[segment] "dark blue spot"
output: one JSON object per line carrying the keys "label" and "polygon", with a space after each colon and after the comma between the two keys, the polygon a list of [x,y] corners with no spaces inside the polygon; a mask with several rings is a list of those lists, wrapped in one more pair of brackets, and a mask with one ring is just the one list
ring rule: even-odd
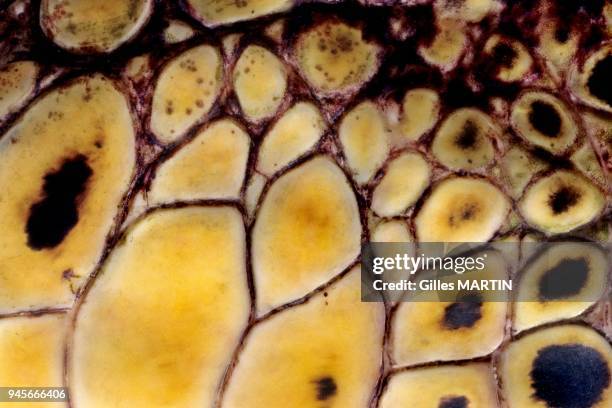
{"label": "dark blue spot", "polygon": [[535,391],[533,397],[546,403],[548,407],[569,408],[589,408],[599,402],[605,389],[610,385],[610,370],[603,356],[596,349],[578,344],[567,344],[565,345],[553,345],[541,349],[533,362],[531,371],[532,387]]}

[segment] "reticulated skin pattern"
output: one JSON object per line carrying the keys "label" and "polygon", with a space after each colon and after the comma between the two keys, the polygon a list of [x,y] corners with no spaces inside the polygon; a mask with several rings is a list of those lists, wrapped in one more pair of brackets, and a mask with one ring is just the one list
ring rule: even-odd
{"label": "reticulated skin pattern", "polygon": [[[496,0],[0,0],[0,387],[66,387],[69,402],[26,402],[23,406],[75,408],[290,408],[612,408],[612,89],[612,1]],[[468,248],[469,256],[487,256],[486,266],[470,275],[485,282],[513,282],[495,298],[469,287],[434,298],[422,293],[381,294],[371,290],[368,272],[370,242],[377,257],[389,242],[422,251],[434,242],[448,255]],[[409,283],[458,282],[463,274],[435,275],[423,270],[404,276]]]}

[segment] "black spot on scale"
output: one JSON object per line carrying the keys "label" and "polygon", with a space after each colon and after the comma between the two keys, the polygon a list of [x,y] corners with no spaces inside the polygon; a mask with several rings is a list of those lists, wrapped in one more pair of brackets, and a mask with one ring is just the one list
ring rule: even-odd
{"label": "black spot on scale", "polygon": [[546,271],[542,276],[539,282],[539,296],[541,300],[548,300],[561,299],[578,294],[585,284],[588,278],[589,270],[589,265],[585,258],[571,259],[561,259],[553,268]]}
{"label": "black spot on scale", "polygon": [[469,221],[474,218],[474,216],[478,213],[479,209],[478,205],[474,203],[467,203],[462,206],[456,210],[448,217],[448,221],[450,226],[455,226],[460,224],[463,222]]}
{"label": "black spot on scale", "polygon": [[513,63],[517,56],[517,53],[511,45],[504,42],[499,42],[501,43],[496,44],[492,51],[492,56],[495,62],[501,66],[509,68],[512,67]]}
{"label": "black spot on scale", "polygon": [[467,120],[461,130],[456,137],[455,140],[456,145],[460,147],[465,150],[474,148],[476,146],[478,139],[478,127],[471,120]]}
{"label": "black spot on scale", "polygon": [[443,326],[448,329],[453,330],[472,327],[482,316],[482,299],[480,295],[473,292],[462,297],[461,301],[455,302],[445,307],[443,322]]}
{"label": "black spot on scale", "polygon": [[534,391],[533,398],[545,402],[548,407],[578,408],[589,408],[599,402],[605,389],[610,386],[610,370],[603,356],[596,350],[590,347],[578,344],[567,344],[563,345],[551,345],[540,350],[533,362],[531,371],[532,387]]}
{"label": "black spot on scale", "polygon": [[580,198],[580,194],[574,189],[569,187],[564,186],[559,189],[550,195],[548,203],[554,214],[559,214],[563,213],[567,211],[578,202]]}
{"label": "black spot on scale", "polygon": [[566,43],[568,40],[570,35],[570,31],[567,27],[563,26],[564,27],[559,27],[555,30],[555,34],[554,35],[556,40],[561,43]]}
{"label": "black spot on scale", "polygon": [[535,101],[530,105],[529,121],[536,130],[546,136],[553,138],[558,136],[561,130],[561,117],[555,108],[547,102],[541,101]]}
{"label": "black spot on scale", "polygon": [[319,378],[313,381],[316,387],[316,398],[320,401],[324,401],[334,396],[337,392],[337,386],[333,378],[328,376]]}
{"label": "black spot on scale", "polygon": [[78,198],[85,191],[86,183],[92,174],[92,169],[88,166],[86,156],[78,155],[71,159],[64,161],[60,169],[44,176],[43,198],[30,207],[30,212],[25,228],[28,238],[28,245],[35,250],[41,250],[55,247],[61,243],[69,232],[78,223]]}
{"label": "black spot on scale", "polygon": [[438,408],[468,408],[469,400],[464,396],[449,396],[447,397],[443,397],[440,401]]}
{"label": "black spot on scale", "polygon": [[607,105],[612,106],[612,83],[609,79],[610,72],[612,72],[612,55],[608,54],[607,56],[598,62],[593,69],[587,83],[588,88],[590,93],[597,98],[605,102]]}

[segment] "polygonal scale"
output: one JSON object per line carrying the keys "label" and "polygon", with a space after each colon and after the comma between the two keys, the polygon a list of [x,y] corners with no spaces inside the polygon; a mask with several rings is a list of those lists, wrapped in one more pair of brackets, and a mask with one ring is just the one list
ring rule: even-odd
{"label": "polygonal scale", "polygon": [[0,223],[3,227],[0,243],[0,311],[5,312],[70,304],[79,285],[93,270],[103,249],[106,236],[114,222],[118,206],[131,181],[135,159],[134,127],[126,99],[109,79],[96,75],[89,77],[81,77],[47,94],[36,101],[0,140],[0,190],[3,198],[0,202]]}
{"label": "polygonal scale", "polygon": [[318,156],[281,176],[267,192],[260,207],[252,233],[252,263],[257,295],[257,306],[260,314],[304,295],[331,278],[348,266],[358,255],[360,248],[361,229],[360,218],[355,196],[344,174],[329,157]]}
{"label": "polygonal scale", "polygon": [[350,94],[357,90],[375,74],[378,69],[380,62],[381,47],[377,44],[364,39],[363,34],[360,28],[353,27],[341,21],[328,20],[320,23],[301,33],[294,47],[294,55],[297,65],[307,81],[316,91],[324,96],[338,94]]}
{"label": "polygonal scale", "polygon": [[415,141],[424,134],[432,129],[438,119],[440,107],[440,100],[439,96],[434,90],[423,88],[419,88],[407,91],[403,99],[402,110],[402,114],[400,120],[400,129],[399,136],[396,136],[395,144],[401,145],[411,141]]}
{"label": "polygonal scale", "polygon": [[494,157],[493,140],[499,136],[500,131],[490,117],[477,109],[469,108],[463,108],[455,111],[445,118],[436,133],[431,148],[433,154],[442,164],[451,169],[457,170],[462,169],[468,170],[484,166],[491,162]]}
{"label": "polygonal scale", "polygon": [[230,119],[222,119],[212,123],[199,132],[196,137],[166,161],[162,163],[156,171],[148,196],[152,204],[177,201],[185,201],[201,199],[238,199],[243,182],[249,153],[250,141],[248,134],[238,125]]}
{"label": "polygonal scale", "polygon": [[307,303],[287,309],[257,324],[249,334],[224,396],[222,407],[237,408],[246,405],[253,408],[278,406],[297,407],[366,407],[372,396],[382,362],[382,346],[384,327],[384,308],[382,303],[360,303],[360,274],[357,266],[339,281],[310,298]]}
{"label": "polygonal scale", "polygon": [[283,114],[272,126],[265,136],[260,146],[257,164],[257,169],[264,174],[270,176],[307,152],[312,149],[322,136],[326,129],[326,125],[320,112],[316,106],[308,102],[298,102]]}
{"label": "polygonal scale", "polygon": [[578,131],[572,115],[564,102],[554,96],[544,92],[534,91],[528,91],[521,95],[514,104],[511,115],[511,123],[515,131],[527,141],[556,154],[565,152],[576,140]]}
{"label": "polygonal scale", "polygon": [[386,159],[389,149],[389,139],[383,116],[377,106],[367,100],[349,111],[340,123],[338,134],[348,165],[354,175],[355,181],[360,184],[366,183]]}
{"label": "polygonal scale", "polygon": [[246,274],[245,232],[241,214],[232,207],[187,207],[156,211],[136,223],[113,251],[101,269],[97,278],[78,309],[70,351],[68,365],[72,404],[85,407],[134,406],[211,406],[217,395],[217,389],[249,316],[249,298]]}
{"label": "polygonal scale", "polygon": [[479,242],[489,240],[501,226],[510,208],[509,201],[501,191],[492,184],[482,179],[466,177],[452,177],[443,180],[435,186],[418,212],[415,221],[416,230],[418,239],[424,242]]}
{"label": "polygonal scale", "polygon": [[[503,340],[508,306],[504,301],[485,301],[480,293],[457,293],[455,301],[426,301],[428,298],[413,298],[406,302],[401,303],[393,317],[391,346],[394,364],[402,366],[438,361],[448,361],[474,358],[489,354],[499,346]],[[471,279],[507,279],[506,263],[500,254],[490,251],[487,254],[486,270],[471,272]],[[416,337],[415,332],[420,333]]]}
{"label": "polygonal scale", "polygon": [[429,184],[431,176],[431,170],[430,166],[427,162],[420,154],[412,152],[406,152],[391,161],[388,165],[384,175],[373,191],[371,207],[373,211],[380,216],[386,217],[399,215],[405,211],[415,203],[425,189]]}
{"label": "polygonal scale", "polygon": [[255,45],[250,45],[243,51],[234,68],[233,77],[233,85],[242,111],[249,120],[259,121],[273,115],[281,103],[287,87],[287,74],[284,65],[274,54],[263,47]]}
{"label": "polygonal scale", "polygon": [[168,23],[168,25],[164,31],[164,39],[166,43],[172,44],[181,42],[186,40],[192,37],[195,33],[193,29],[187,24],[179,20],[173,20]]}
{"label": "polygonal scale", "polygon": [[188,128],[201,121],[211,108],[219,93],[222,82],[223,70],[221,56],[217,49],[209,45],[201,45],[184,52],[168,62],[163,68],[156,82],[152,103],[150,125],[152,130],[160,141],[164,143],[170,143],[181,137]]}
{"label": "polygonal scale", "polygon": [[411,242],[412,238],[406,222],[402,220],[390,220],[381,222],[371,229],[370,240],[373,242]]}
{"label": "polygonal scale", "polygon": [[443,19],[438,21],[438,25],[439,29],[434,38],[429,44],[424,44],[419,47],[419,53],[424,60],[429,64],[437,67],[445,72],[455,68],[466,49],[468,41],[465,25],[462,21],[454,19]]}
{"label": "polygonal scale", "polygon": [[116,49],[124,43],[134,37],[148,20],[153,8],[153,0],[113,0],[101,2],[94,0],[73,0],[69,1],[55,0],[42,0],[40,7],[40,23],[46,35],[59,46],[74,52],[83,53],[107,53]]}
{"label": "polygonal scale", "polygon": [[612,402],[611,372],[612,368],[612,348],[606,340],[592,329],[576,325],[563,325],[542,329],[526,335],[508,346],[502,353],[499,363],[499,374],[504,398],[510,408],[532,407],[536,408],[557,407],[583,407],[602,408],[609,407]]}
{"label": "polygonal scale", "polygon": [[501,167],[504,172],[505,177],[511,193],[514,198],[520,197],[525,187],[527,186],[533,175],[547,168],[547,164],[543,161],[526,150],[518,146],[513,146],[507,151],[501,159]]}
{"label": "polygonal scale", "polygon": [[605,198],[601,191],[590,181],[578,172],[565,170],[559,170],[537,180],[527,189],[520,202],[519,207],[526,221],[546,234],[555,234],[568,232],[591,221],[601,212],[605,205]]}
{"label": "polygonal scale", "polygon": [[608,283],[607,274],[609,267],[605,252],[593,244],[585,243],[562,242],[556,244],[552,244],[527,265],[521,273],[519,286],[516,294],[518,302],[514,304],[514,329],[520,331],[553,321],[575,317],[592,305],[601,297]]}
{"label": "polygonal scale", "polygon": [[533,59],[525,46],[518,41],[495,34],[488,39],[484,46],[483,50],[492,63],[498,64],[496,71],[494,75],[497,80],[504,82],[511,82],[522,81],[532,68],[533,63]]}

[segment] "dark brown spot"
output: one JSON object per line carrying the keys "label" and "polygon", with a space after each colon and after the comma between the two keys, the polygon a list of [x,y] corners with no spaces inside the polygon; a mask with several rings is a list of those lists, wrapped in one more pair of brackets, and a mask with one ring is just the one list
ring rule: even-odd
{"label": "dark brown spot", "polygon": [[174,111],[173,106],[173,102],[170,100],[169,99],[166,103],[166,107],[165,110],[168,115],[171,115]]}
{"label": "dark brown spot", "polygon": [[456,145],[463,149],[471,149],[475,147],[477,143],[478,138],[478,127],[471,120],[467,120],[459,134],[456,137],[455,141]]}
{"label": "dark brown spot", "polygon": [[442,398],[439,403],[438,408],[467,408],[469,403],[468,399],[464,396],[448,396]]}
{"label": "dark brown spot", "polygon": [[550,195],[548,203],[554,214],[560,214],[567,211],[578,202],[580,198],[580,194],[574,189],[569,187],[564,186],[559,189]]}
{"label": "dark brown spot", "polygon": [[334,396],[337,392],[337,386],[333,378],[328,376],[324,376],[314,381],[316,387],[316,391],[317,395],[316,396],[317,400],[322,401],[326,400]]}
{"label": "dark brown spot", "polygon": [[535,391],[533,397],[541,401],[545,402],[546,406],[555,407],[589,408],[601,401],[602,394],[610,384],[610,370],[604,357],[596,349],[579,344],[566,344],[562,345],[553,345],[540,349],[532,364],[532,369],[530,374],[532,382],[532,387]]}
{"label": "dark brown spot", "polygon": [[571,259],[567,258],[561,260],[552,268],[546,271],[540,279],[539,284],[539,296],[541,300],[550,300],[566,298],[570,296],[578,294],[585,284],[587,280],[589,272],[589,264],[585,258]]}
{"label": "dark brown spot", "polygon": [[500,42],[496,44],[493,50],[492,55],[496,63],[504,67],[511,67],[517,55],[516,51],[514,49],[511,45],[504,42]]}
{"label": "dark brown spot", "polygon": [[531,105],[529,115],[529,121],[535,129],[544,135],[550,137],[554,137],[558,136],[561,129],[561,117],[555,108],[547,102],[541,101],[534,101]]}
{"label": "dark brown spot", "polygon": [[593,69],[587,83],[588,88],[590,93],[597,98],[605,102],[607,105],[612,106],[612,82],[609,77],[612,70],[612,55],[609,54],[597,63]]}
{"label": "dark brown spot", "polygon": [[67,269],[62,272],[62,279],[67,280],[69,280],[75,277],[77,277],[76,273],[75,275],[72,269]]}
{"label": "dark brown spot", "polygon": [[30,213],[26,225],[26,232],[28,236],[28,245],[35,250],[55,247],[61,243],[69,232],[78,223],[78,210],[77,205],[82,194],[85,190],[87,180],[92,176],[92,169],[88,166],[86,157],[81,154],[64,162],[59,170],[48,174],[44,177],[43,198],[30,207]]}
{"label": "dark brown spot", "polygon": [[570,32],[569,31],[566,27],[558,27],[555,31],[554,35],[556,40],[560,43],[565,43],[568,41]]}
{"label": "dark brown spot", "polygon": [[458,210],[452,213],[449,218],[449,226],[457,226],[460,222],[467,221],[473,218],[477,214],[478,210],[478,205],[474,203],[467,203]]}
{"label": "dark brown spot", "polygon": [[470,205],[465,207],[461,213],[461,219],[465,221],[471,219],[476,213],[477,208],[476,205]]}
{"label": "dark brown spot", "polygon": [[461,297],[463,298],[459,301],[446,306],[443,321],[444,327],[448,329],[453,330],[472,327],[482,316],[482,299],[480,295],[476,293],[472,293]]}

